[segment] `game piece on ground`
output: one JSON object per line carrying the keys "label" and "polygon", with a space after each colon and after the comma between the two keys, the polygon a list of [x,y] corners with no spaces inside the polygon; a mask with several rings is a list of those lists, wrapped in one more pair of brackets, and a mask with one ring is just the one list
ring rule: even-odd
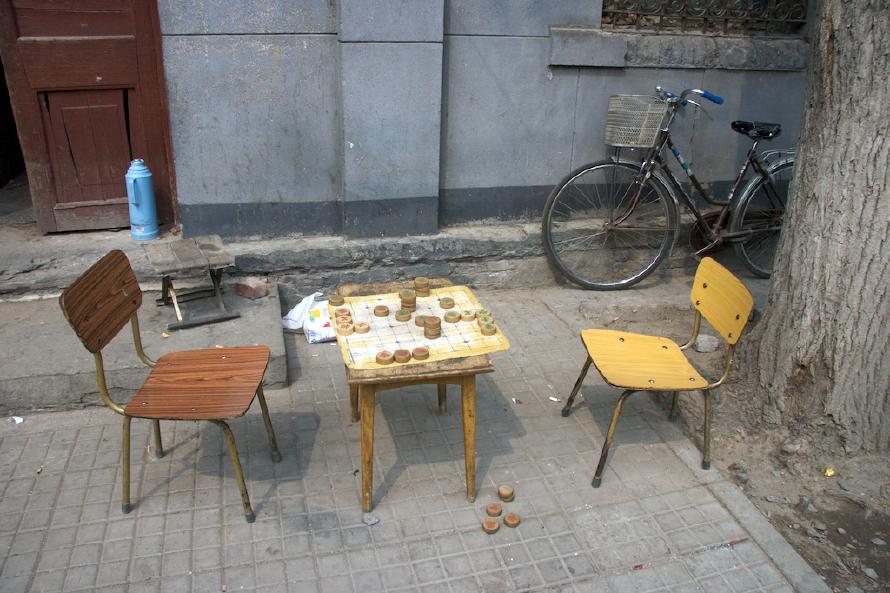
{"label": "game piece on ground", "polygon": [[412,351],[412,355],[414,359],[419,360],[424,360],[429,358],[429,348],[421,346],[416,348]]}
{"label": "game piece on ground", "polygon": [[419,327],[425,327],[425,320],[427,316],[425,315],[417,315],[415,318],[415,325]]}
{"label": "game piece on ground", "polygon": [[382,351],[376,354],[376,362],[379,364],[384,365],[392,363],[394,359],[393,353],[386,351]]}
{"label": "game piece on ground", "polygon": [[505,484],[498,486],[498,495],[501,500],[505,502],[510,502],[514,500],[515,494],[513,487]]}
{"label": "game piece on ground", "polygon": [[411,311],[403,308],[396,311],[395,316],[396,321],[409,321],[411,318]]}
{"label": "game piece on ground", "polygon": [[465,310],[461,312],[461,319],[464,321],[472,321],[474,320],[476,316],[476,312],[472,310]]}
{"label": "game piece on ground", "polygon": [[358,322],[354,324],[354,329],[355,333],[363,334],[370,332],[370,325],[366,322]]}
{"label": "game piece on ground", "polygon": [[400,349],[394,351],[393,356],[395,362],[400,363],[406,363],[411,360],[411,351],[404,349]]}
{"label": "game piece on ground", "polygon": [[389,308],[385,305],[377,305],[374,309],[374,315],[377,317],[387,317],[389,314]]}
{"label": "game piece on ground", "polygon": [[441,297],[439,300],[440,307],[444,309],[450,309],[455,306],[455,302],[453,298],[449,297]]}
{"label": "game piece on ground", "polygon": [[445,312],[444,317],[445,321],[449,323],[455,323],[461,320],[461,314],[457,311],[450,310]]}
{"label": "game piece on ground", "polygon": [[486,514],[491,517],[496,517],[501,515],[503,508],[500,503],[491,503],[485,506],[485,510]]}
{"label": "game piece on ground", "polygon": [[499,523],[494,519],[486,519],[482,521],[482,528],[487,534],[492,534],[498,531],[499,527]]}
{"label": "game piece on ground", "polygon": [[338,295],[334,295],[329,297],[328,301],[331,306],[339,307],[343,305],[345,301],[343,297]]}
{"label": "game piece on ground", "polygon": [[520,523],[520,518],[518,514],[514,513],[508,513],[503,517],[504,524],[508,527],[513,528],[517,527]]}
{"label": "game piece on ground", "polygon": [[345,336],[351,335],[354,331],[354,327],[352,323],[340,323],[336,325],[337,334]]}
{"label": "game piece on ground", "polygon": [[481,326],[481,331],[482,335],[489,336],[495,335],[497,332],[497,326],[491,323],[487,323]]}

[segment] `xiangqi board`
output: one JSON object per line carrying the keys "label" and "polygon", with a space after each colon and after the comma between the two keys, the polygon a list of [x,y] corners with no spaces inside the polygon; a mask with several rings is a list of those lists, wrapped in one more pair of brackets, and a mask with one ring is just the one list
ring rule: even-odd
{"label": "xiangqi board", "polygon": [[[445,311],[477,311],[483,308],[471,291],[465,286],[453,286],[430,290],[430,297],[416,297],[416,311],[412,312],[409,320],[397,321],[394,314],[402,306],[398,292],[366,296],[345,297],[343,306],[330,307],[332,319],[336,318],[335,311],[342,308],[349,309],[353,324],[366,323],[370,325],[370,332],[336,336],[345,362],[349,368],[360,369],[384,368],[396,364],[409,365],[484,354],[509,349],[509,342],[499,329],[494,335],[486,336],[475,319],[470,321],[462,320],[452,323],[444,321]],[[411,350],[418,347],[429,348],[429,358],[402,363],[378,364],[375,360],[377,354],[382,351]],[[431,339],[424,337],[424,328],[415,325],[415,318],[419,315],[434,315],[441,318],[441,337]],[[381,305],[388,307],[389,313],[385,318],[374,315],[374,309]],[[440,305],[441,298],[453,298],[454,308],[446,309]],[[495,321],[498,314],[493,311]]]}

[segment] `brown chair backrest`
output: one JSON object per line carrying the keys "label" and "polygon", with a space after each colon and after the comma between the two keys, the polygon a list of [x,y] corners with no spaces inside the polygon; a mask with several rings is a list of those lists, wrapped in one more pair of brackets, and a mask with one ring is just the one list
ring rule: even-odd
{"label": "brown chair backrest", "polygon": [[64,290],[60,298],[60,305],[66,318],[88,351],[95,353],[101,351],[119,332],[141,305],[142,301],[142,294],[137,280],[126,255],[121,250],[113,250],[107,254]]}
{"label": "brown chair backrest", "polygon": [[708,256],[699,263],[691,293],[692,304],[729,344],[736,344],[749,319],[753,304],[753,297],[743,283],[724,267]]}

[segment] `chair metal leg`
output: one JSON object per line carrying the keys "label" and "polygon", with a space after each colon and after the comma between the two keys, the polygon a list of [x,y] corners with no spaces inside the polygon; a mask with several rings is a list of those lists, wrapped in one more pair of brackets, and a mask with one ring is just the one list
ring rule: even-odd
{"label": "chair metal leg", "polygon": [[125,515],[130,512],[132,508],[130,500],[130,430],[132,417],[127,416],[123,416],[122,437],[121,463],[122,469],[122,511]]}
{"label": "chair metal leg", "polygon": [[669,419],[672,422],[676,421],[679,411],[678,406],[679,392],[675,391],[672,394],[672,401]]}
{"label": "chair metal leg", "polygon": [[711,464],[710,455],[711,433],[711,426],[712,406],[710,389],[703,389],[702,391],[704,398],[704,423],[703,446],[703,457],[701,466],[703,470],[709,470]]}
{"label": "chair metal leg", "polygon": [[155,459],[160,459],[164,457],[164,452],[162,442],[162,438],[160,426],[160,421],[157,419],[152,419],[152,430],[154,442],[154,453]]}
{"label": "chair metal leg", "polygon": [[592,482],[592,486],[597,488],[601,485],[602,477],[605,467],[610,447],[613,441],[614,435],[624,402],[631,394],[635,393],[635,390],[626,390],[618,399],[615,406],[601,454]]}
{"label": "chair metal leg", "polygon": [[438,384],[437,387],[437,414],[440,415],[444,414],[447,410],[447,384]]}
{"label": "chair metal leg", "polygon": [[579,376],[567,401],[561,412],[563,417],[569,417],[573,403],[576,396],[580,389],[592,363],[592,358],[588,356]]}
{"label": "chair metal leg", "polygon": [[236,480],[238,484],[241,495],[244,514],[248,523],[254,523],[255,517],[250,502],[234,437],[229,427],[226,422],[219,420],[210,420],[221,428],[228,446],[230,456]]}
{"label": "chair metal leg", "polygon": [[278,448],[276,439],[270,417],[262,386],[261,384],[257,389],[257,394],[260,404],[263,418],[266,430],[270,448],[272,461],[276,463],[281,461],[281,455]]}

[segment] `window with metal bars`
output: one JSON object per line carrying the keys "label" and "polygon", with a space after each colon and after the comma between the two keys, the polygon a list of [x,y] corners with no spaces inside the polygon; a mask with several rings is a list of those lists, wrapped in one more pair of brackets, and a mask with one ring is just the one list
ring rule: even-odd
{"label": "window with metal bars", "polygon": [[749,35],[798,35],[803,33],[807,14],[807,0],[604,0],[602,24],[604,30],[637,30],[649,32],[690,32]]}

